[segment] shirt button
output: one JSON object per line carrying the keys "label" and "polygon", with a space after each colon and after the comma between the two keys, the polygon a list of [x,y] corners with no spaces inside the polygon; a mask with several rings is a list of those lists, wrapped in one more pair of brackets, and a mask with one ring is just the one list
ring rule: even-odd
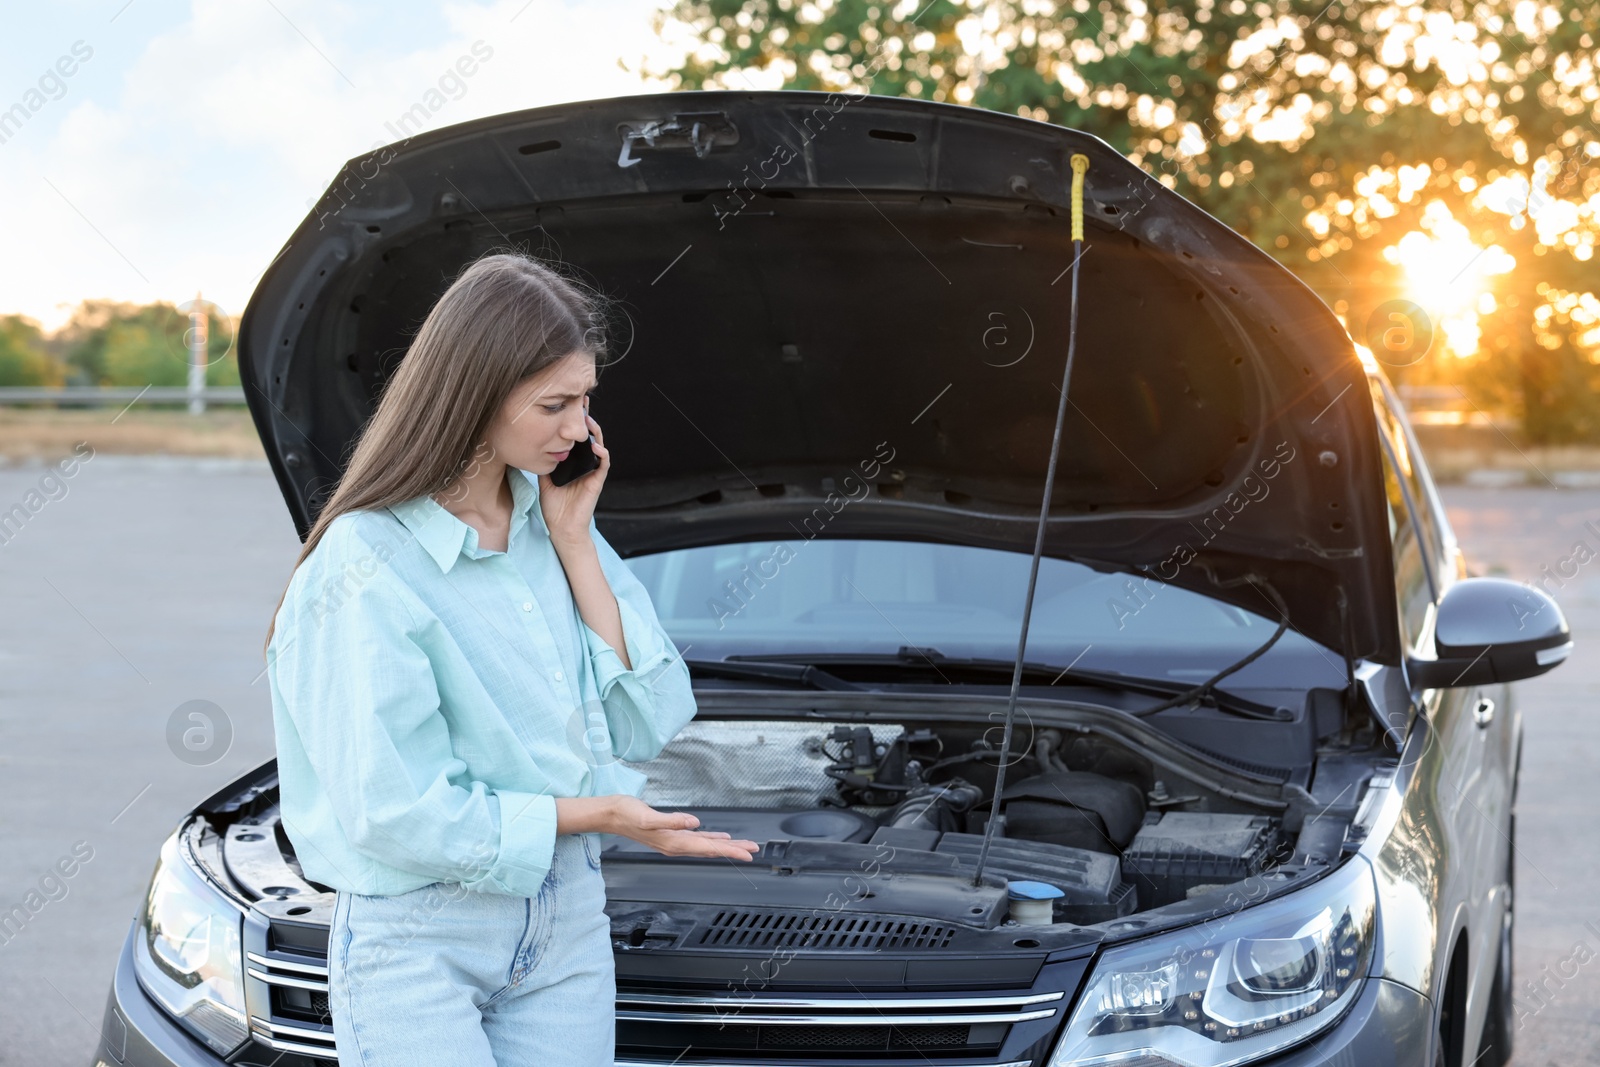
{"label": "shirt button", "polygon": [[559,671],[555,671],[553,676],[556,681],[560,681],[564,680],[563,672]]}
{"label": "shirt button", "polygon": [[525,601],[522,605],[522,609],[526,612],[531,612],[533,605],[531,601]]}

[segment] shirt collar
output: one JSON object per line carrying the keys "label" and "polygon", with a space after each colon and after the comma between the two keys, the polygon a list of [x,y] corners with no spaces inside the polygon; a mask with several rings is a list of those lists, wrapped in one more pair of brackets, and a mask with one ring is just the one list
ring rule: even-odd
{"label": "shirt collar", "polygon": [[[477,558],[496,552],[478,549],[477,530],[440,504],[429,493],[391,506],[389,510],[402,522],[444,573],[448,573],[458,558],[465,553]],[[523,527],[529,523],[534,504],[538,498],[537,475],[509,465],[506,469],[513,498],[512,513],[507,542],[508,551]]]}

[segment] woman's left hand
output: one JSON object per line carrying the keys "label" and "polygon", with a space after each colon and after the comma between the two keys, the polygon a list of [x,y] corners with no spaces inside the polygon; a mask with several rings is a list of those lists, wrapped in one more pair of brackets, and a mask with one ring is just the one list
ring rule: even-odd
{"label": "woman's left hand", "polygon": [[598,423],[586,411],[585,418],[594,439],[590,445],[600,466],[562,486],[556,486],[547,473],[539,475],[539,498],[542,515],[553,541],[560,543],[585,543],[590,541],[589,526],[610,465],[609,454],[603,443],[603,434]]}

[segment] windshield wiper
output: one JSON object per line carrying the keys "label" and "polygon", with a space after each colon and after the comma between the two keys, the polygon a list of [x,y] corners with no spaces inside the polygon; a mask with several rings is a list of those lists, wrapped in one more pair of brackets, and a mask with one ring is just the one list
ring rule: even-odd
{"label": "windshield wiper", "polygon": [[[750,661],[737,654],[727,657],[727,661],[749,662],[756,661],[793,667],[802,664],[825,664],[835,666],[887,667],[910,670],[948,668],[987,673],[1012,673],[1016,661],[982,657],[948,657],[936,649],[904,646],[894,655],[870,653],[775,654],[752,657]],[[1046,678],[1052,682],[1064,679],[1093,685],[1161,696],[1169,696],[1185,690],[1187,686],[1161,680],[1057,665],[1025,660],[1022,669],[1023,678]]]}
{"label": "windshield wiper", "polygon": [[[1063,680],[1105,689],[1165,698],[1150,708],[1129,710],[1130,714],[1142,716],[1181,705],[1209,700],[1215,708],[1241,717],[1281,722],[1293,717],[1293,712],[1214,690],[1215,683],[1243,665],[1238,663],[1199,686],[1160,679],[1029,661],[1022,662],[1023,679],[1048,679],[1047,686]],[[1016,661],[981,657],[948,657],[936,649],[904,646],[894,655],[863,653],[808,654],[771,654],[747,661],[736,655],[717,663],[759,665],[796,670],[803,665],[824,664],[835,666],[889,667],[910,670],[945,667],[976,672],[1012,674]],[[831,675],[845,687],[859,687]]]}
{"label": "windshield wiper", "polygon": [[[1241,658],[1210,677],[1199,685],[1166,701],[1149,708],[1138,710],[1135,714],[1142,716],[1209,697],[1215,701],[1216,694],[1215,687],[1218,682],[1253,662],[1271,649],[1287,630],[1288,622],[1287,612],[1283,611],[1275,632],[1261,645]],[[1278,711],[1288,709],[1275,709],[1270,717],[1276,719],[1284,718]]]}
{"label": "windshield wiper", "polygon": [[862,690],[863,686],[845,680],[810,663],[761,658],[743,659],[732,657],[724,660],[688,659],[684,661],[693,674],[791,683],[822,690]]}

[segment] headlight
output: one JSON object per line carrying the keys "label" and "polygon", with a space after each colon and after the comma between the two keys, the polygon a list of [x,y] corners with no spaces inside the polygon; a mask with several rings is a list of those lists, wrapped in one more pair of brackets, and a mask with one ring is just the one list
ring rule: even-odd
{"label": "headlight", "polygon": [[230,1053],[249,1037],[243,991],[240,913],[207,884],[181,853],[178,833],[163,844],[134,939],[134,968],[143,988],[183,1026],[221,1056]]}
{"label": "headlight", "polygon": [[1050,1067],[1123,1064],[1129,1067],[1223,1067],[1255,1060],[1289,1047],[1332,1025],[1357,997],[1372,961],[1375,924],[1375,887],[1369,866],[1356,857],[1311,886],[1263,904],[1230,912],[1198,925],[1104,952],[1050,1062]]}

